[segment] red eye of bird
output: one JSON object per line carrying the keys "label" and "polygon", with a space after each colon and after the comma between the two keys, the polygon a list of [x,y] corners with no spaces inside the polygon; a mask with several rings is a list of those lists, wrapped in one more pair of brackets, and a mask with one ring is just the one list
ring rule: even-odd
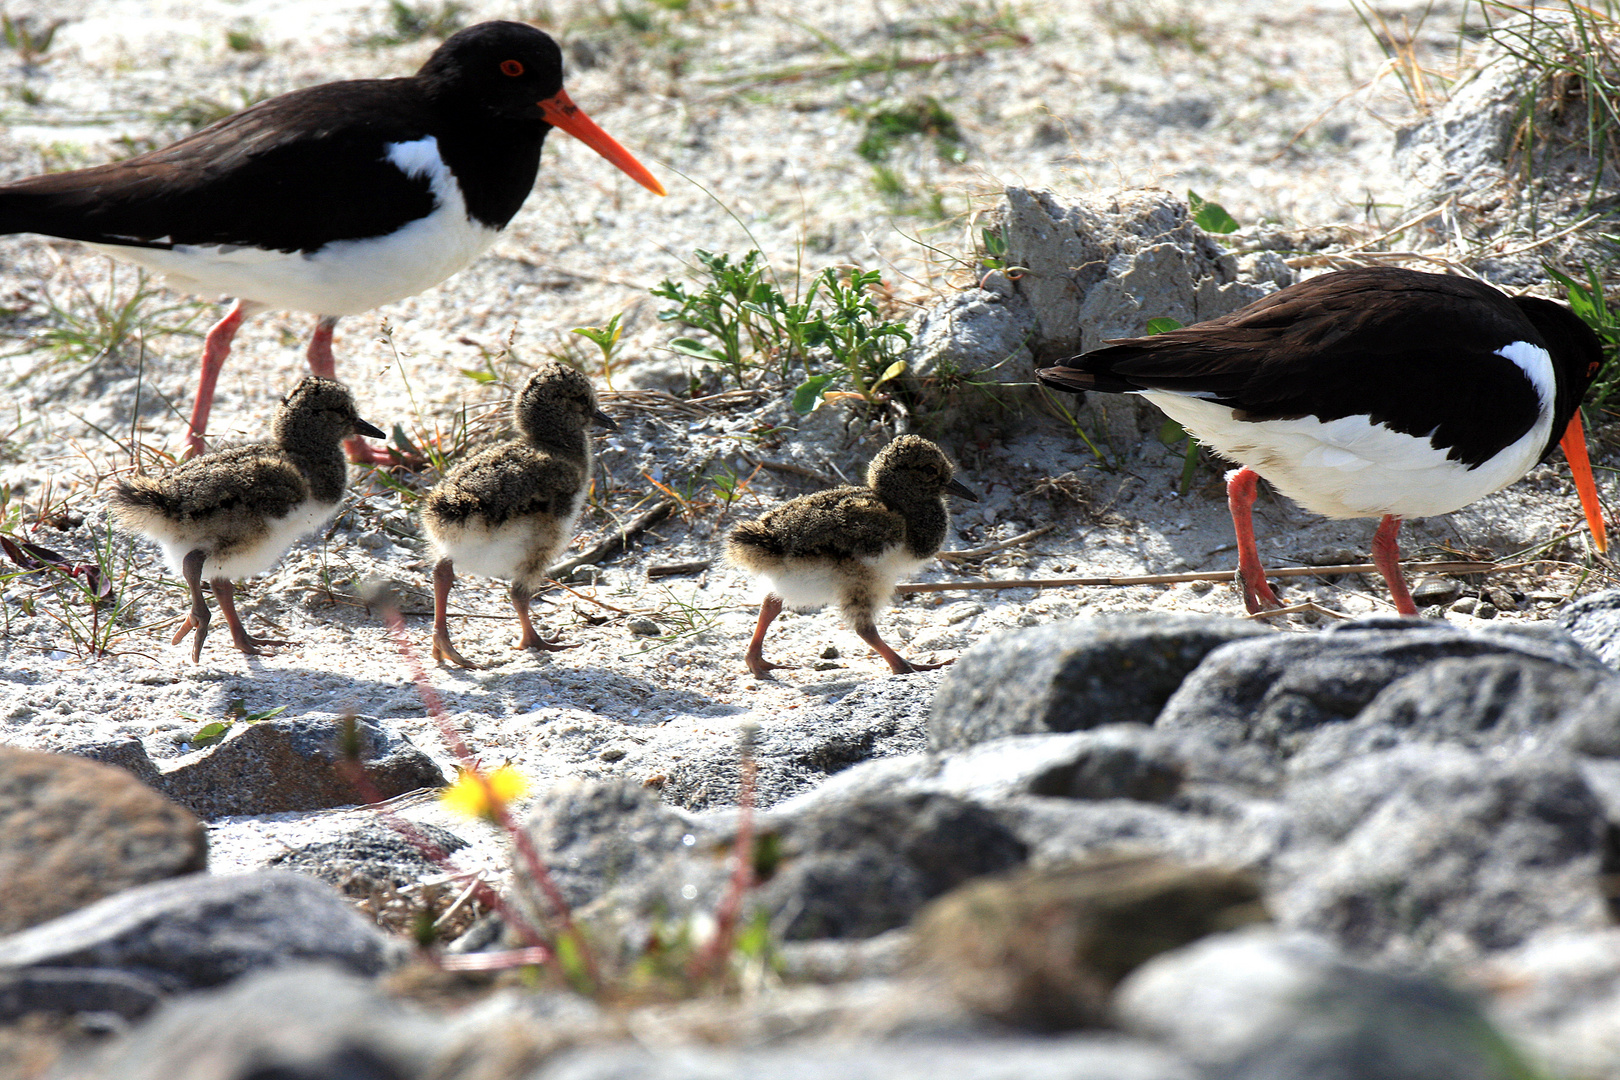
{"label": "red eye of bird", "polygon": [[523,64],[516,60],[509,59],[501,62],[500,67],[501,71],[507,76],[516,77],[522,75],[525,69]]}

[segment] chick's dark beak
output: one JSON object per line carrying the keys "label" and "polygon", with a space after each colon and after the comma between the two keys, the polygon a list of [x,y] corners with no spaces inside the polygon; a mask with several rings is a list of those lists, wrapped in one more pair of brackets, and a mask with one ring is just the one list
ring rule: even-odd
{"label": "chick's dark beak", "polygon": [[612,432],[619,432],[619,427],[613,419],[599,409],[595,409],[592,413],[590,419],[598,426]]}
{"label": "chick's dark beak", "polygon": [[945,492],[974,502],[980,501],[977,495],[958,480],[953,477],[945,487]]}
{"label": "chick's dark beak", "polygon": [[387,434],[378,428],[360,418],[356,418],[353,425],[353,429],[356,434],[376,439],[387,439]]}

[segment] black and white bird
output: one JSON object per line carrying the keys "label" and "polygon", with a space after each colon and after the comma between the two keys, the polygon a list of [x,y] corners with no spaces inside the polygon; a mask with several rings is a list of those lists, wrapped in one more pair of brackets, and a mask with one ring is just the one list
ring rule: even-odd
{"label": "black and white bird", "polygon": [[1606,536],[1580,424],[1579,403],[1605,360],[1600,340],[1582,320],[1560,303],[1529,296],[1512,297],[1476,279],[1376,266],[1324,274],[1285,288],[1228,315],[1156,336],[1125,339],[1037,373],[1041,383],[1059,390],[1140,393],[1217,453],[1243,466],[1228,477],[1229,502],[1238,541],[1240,579],[1249,612],[1281,606],[1266,579],[1254,542],[1251,511],[1258,477],[1308,510],[1331,518],[1380,517],[1372,553],[1401,614],[1417,613],[1400,569],[1397,535],[1402,519],[1446,514],[1515,482],[1562,443],[1597,548],[1606,551]]}
{"label": "black and white bird", "polygon": [[411,296],[446,280],[489,249],[535,185],[544,138],[554,126],[581,140],[641,184],[661,196],[665,189],[643,166],[576,107],[563,89],[562,51],[550,36],[522,23],[495,21],[469,27],[446,40],[413,77],[329,83],[283,94],[213,124],[170,146],[101,166],[0,184],[0,232],[41,234],[77,240],[157,272],[183,292],[236,298],[233,308],[208,332],[188,435],[191,453],[200,453],[219,372],[243,318],[263,309],[298,310],[319,316],[307,355],[313,373],[333,377],[332,334],[337,319]]}
{"label": "black and white bird", "polygon": [[784,607],[802,611],[837,604],[846,623],[899,674],[943,665],[909,663],[884,642],[876,629],[875,612],[889,603],[898,582],[932,560],[943,545],[949,526],[946,494],[977,501],[977,496],[954,478],[954,465],[934,443],[915,435],[902,435],[883,448],[869,464],[866,486],[844,486],[796,498],[732,529],[727,541],[727,560],[757,578],[763,594],[756,628],[744,658],[755,678],[766,679],[770,670],[787,666],[764,660],[761,647],[766,631]]}
{"label": "black and white bird", "polygon": [[307,375],[280,404],[273,422],[273,441],[235,447],[197,457],[158,477],[135,476],[118,484],[109,500],[114,515],[124,527],[159,543],[171,568],[188,583],[192,605],[189,615],[172,639],[176,645],[195,629],[192,659],[198,663],[211,619],[201,586],[206,573],[238,650],[259,655],[261,647],[290,644],[284,641],[252,638],[244,629],[235,610],[233,581],[267,571],[297,539],[320,528],[337,510],[346,487],[347,469],[342,440],[357,435],[381,439],[386,433],[358,417],[350,390],[333,380]]}
{"label": "black and white bird", "polygon": [[432,649],[434,660],[446,660],[465,668],[480,667],[462,656],[452,644],[447,623],[447,606],[456,568],[511,582],[509,596],[522,628],[517,647],[555,651],[571,647],[541,638],[530,620],[530,601],[546,580],[546,570],[571,541],[589,489],[593,465],[585,428],[593,423],[617,431],[615,422],[599,409],[588,377],[560,363],[547,362],[532,375],[514,400],[512,418],[518,437],[488,449],[453,467],[422,501],[420,516],[437,558],[434,571],[435,610]]}

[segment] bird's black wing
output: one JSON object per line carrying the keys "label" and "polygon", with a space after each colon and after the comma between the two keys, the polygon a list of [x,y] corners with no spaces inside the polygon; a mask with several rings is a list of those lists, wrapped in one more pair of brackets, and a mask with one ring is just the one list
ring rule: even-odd
{"label": "bird's black wing", "polygon": [[385,157],[387,145],[423,139],[426,108],[411,80],[368,80],[326,84],[282,95],[228,117],[172,145],[125,160],[91,168],[39,176],[0,186],[0,232],[33,232],[90,242],[155,247],[177,245],[244,245],[283,251],[314,251],[330,241],[380,236],[432,211],[436,201],[425,176],[408,176]]}
{"label": "bird's black wing", "polygon": [[1522,368],[1497,351],[1516,341],[1547,347],[1513,300],[1490,286],[1468,279],[1384,267],[1328,274],[1275,293],[1229,315],[1153,337],[1126,339],[1038,373],[1041,382],[1058,389],[1118,392],[1157,390],[1204,397],[1233,409],[1238,418],[1255,421],[1312,417],[1325,421],[1356,415],[1449,448],[1452,458],[1475,465],[1524,435],[1538,419],[1539,400]]}

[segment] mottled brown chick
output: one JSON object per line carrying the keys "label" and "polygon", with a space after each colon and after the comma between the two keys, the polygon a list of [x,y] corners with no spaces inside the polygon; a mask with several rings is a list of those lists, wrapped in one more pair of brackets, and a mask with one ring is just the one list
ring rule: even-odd
{"label": "mottled brown chick", "polygon": [[944,541],[950,524],[944,496],[950,494],[976,501],[978,497],[953,477],[954,467],[934,443],[914,435],[902,435],[879,452],[869,466],[866,487],[845,486],[797,498],[735,528],[727,539],[727,560],[756,577],[764,589],[759,618],[744,660],[756,678],[768,678],[769,670],[785,666],[765,661],[761,646],[768,627],[785,606],[797,610],[818,608],[836,602],[846,623],[900,674],[942,665],[914,665],[898,655],[878,636],[874,613],[888,603],[898,582],[934,558]]}
{"label": "mottled brown chick", "polygon": [[341,443],[354,434],[383,439],[386,433],[359,418],[350,390],[335,380],[309,376],[300,381],[279,406],[273,422],[273,442],[244,445],[197,457],[160,476],[135,476],[118,484],[108,502],[121,526],[159,542],[171,567],[188,582],[192,609],[172,640],[176,645],[194,629],[192,660],[198,663],[211,618],[201,586],[205,568],[237,649],[255,655],[264,647],[290,643],[248,636],[235,611],[232,581],[268,570],[296,540],[318,528],[338,510],[348,474]]}
{"label": "mottled brown chick", "polygon": [[447,606],[456,564],[466,571],[510,581],[510,597],[522,628],[517,647],[556,650],[571,647],[541,639],[530,619],[530,599],[545,581],[545,571],[571,539],[589,487],[593,465],[584,429],[593,422],[614,431],[618,426],[599,409],[588,378],[573,369],[552,361],[533,374],[513,402],[513,424],[519,437],[484,451],[453,468],[421,503],[421,518],[438,560],[434,568],[435,610],[432,651],[435,660],[446,660],[465,668],[480,667],[460,655],[451,642],[447,624]]}

